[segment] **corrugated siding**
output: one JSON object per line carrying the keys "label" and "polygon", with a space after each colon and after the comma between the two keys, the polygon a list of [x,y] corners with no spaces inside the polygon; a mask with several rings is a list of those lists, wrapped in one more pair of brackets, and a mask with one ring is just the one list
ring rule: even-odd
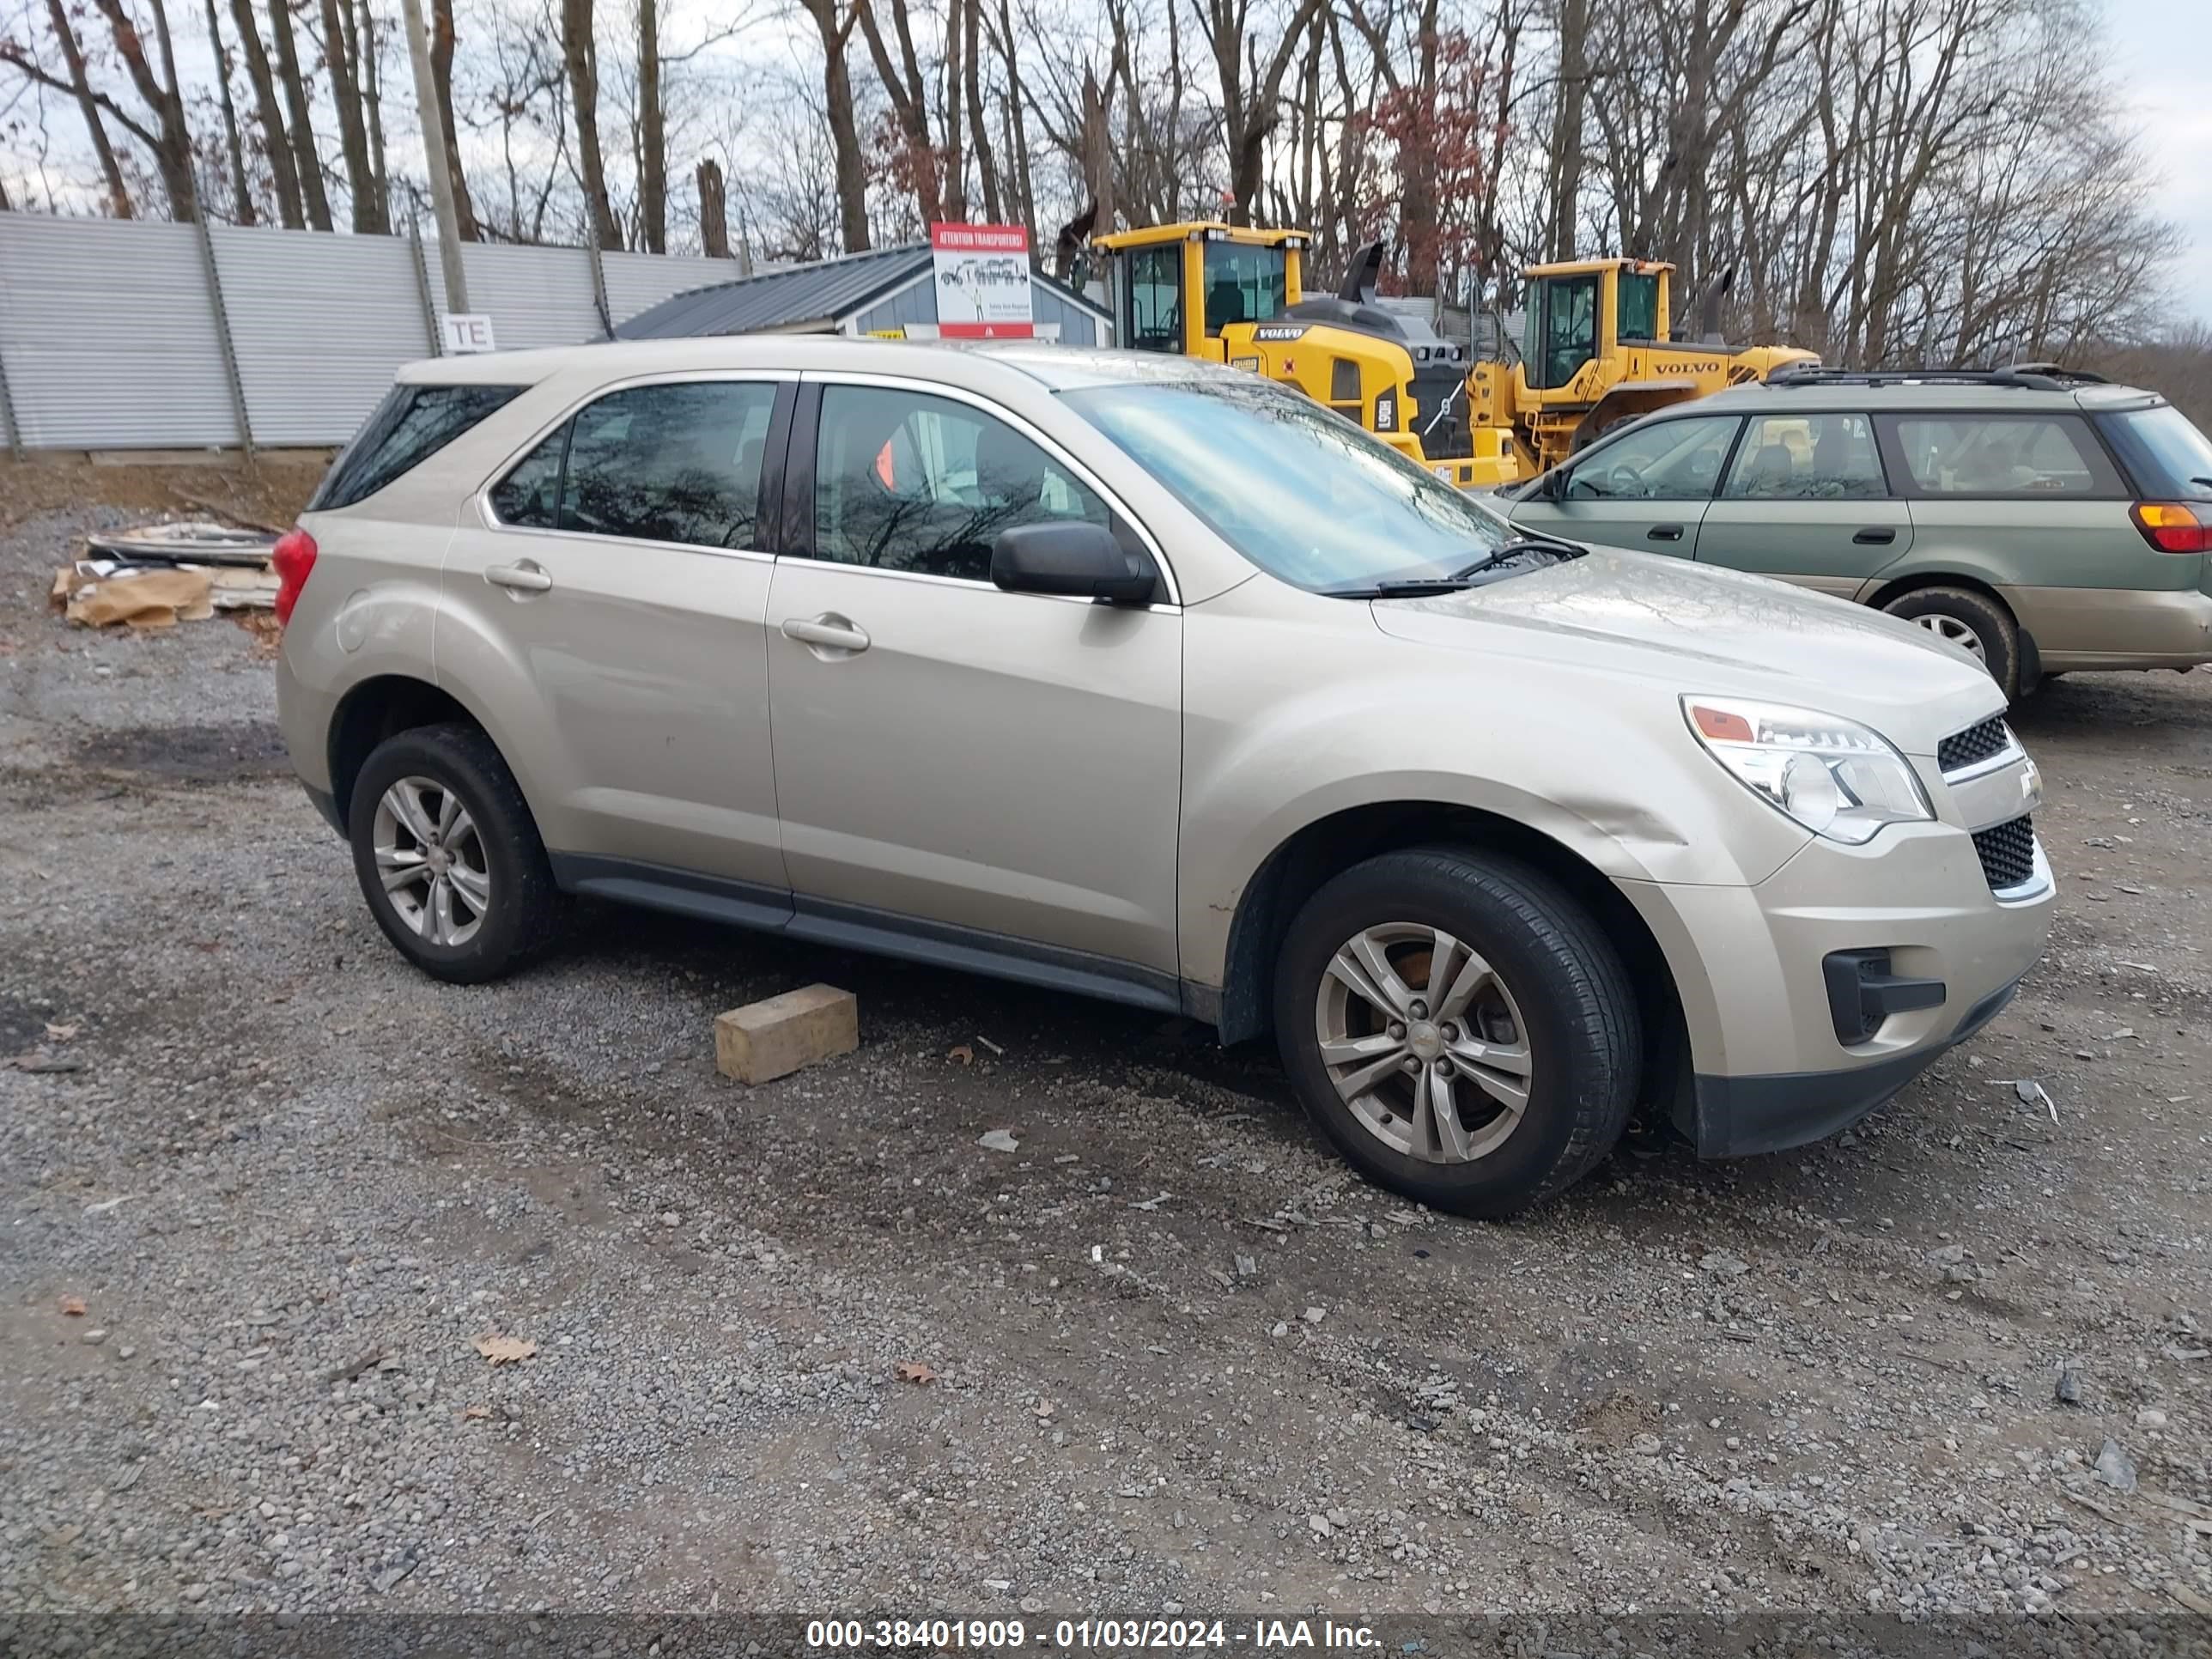
{"label": "corrugated siding", "polygon": [[1056,324],[1060,329],[1059,342],[1063,344],[1091,346],[1100,344],[1098,319],[1094,313],[1069,301],[1041,280],[1031,283],[1032,319],[1038,325]]}
{"label": "corrugated siding", "polygon": [[66,219],[14,212],[0,214],[0,348],[25,445],[41,447],[145,447],[233,445],[240,441],[196,228],[163,223]]}
{"label": "corrugated siding", "polygon": [[255,442],[268,446],[335,444],[348,440],[391,386],[398,367],[436,352],[422,312],[410,242],[394,238],[258,228],[216,228],[211,232],[227,315]]}
{"label": "corrugated siding", "polygon": [[609,310],[617,325],[680,294],[728,282],[743,275],[735,259],[629,252],[610,252],[601,255]]}
{"label": "corrugated siding", "polygon": [[[471,313],[490,315],[495,338],[500,349],[578,344],[605,337],[596,306],[588,251],[582,249],[468,244],[462,250]],[[425,245],[424,254],[434,302],[441,317],[447,310],[441,264],[435,242]]]}

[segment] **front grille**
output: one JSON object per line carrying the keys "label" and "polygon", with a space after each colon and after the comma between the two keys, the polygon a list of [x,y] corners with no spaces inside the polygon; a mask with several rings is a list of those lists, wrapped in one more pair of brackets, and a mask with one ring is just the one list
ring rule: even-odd
{"label": "front grille", "polygon": [[2018,886],[2028,880],[2034,869],[2034,842],[2031,816],[2025,816],[1974,834],[1973,840],[1987,883],[1994,891]]}
{"label": "front grille", "polygon": [[1938,750],[1939,769],[1946,774],[1956,772],[2002,752],[2012,741],[2011,735],[2002,718],[1995,717],[1941,740]]}

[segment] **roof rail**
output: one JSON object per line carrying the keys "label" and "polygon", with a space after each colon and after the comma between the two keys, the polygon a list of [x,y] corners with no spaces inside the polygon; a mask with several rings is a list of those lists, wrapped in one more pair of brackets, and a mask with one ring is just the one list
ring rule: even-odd
{"label": "roof rail", "polygon": [[1783,368],[1768,376],[1765,385],[1780,387],[1850,385],[1871,386],[1912,384],[1972,385],[2058,392],[2078,385],[2106,383],[2105,377],[2089,371],[2072,369],[2053,363],[2029,363],[1994,369],[1957,369],[1948,368],[1853,370],[1814,366]]}

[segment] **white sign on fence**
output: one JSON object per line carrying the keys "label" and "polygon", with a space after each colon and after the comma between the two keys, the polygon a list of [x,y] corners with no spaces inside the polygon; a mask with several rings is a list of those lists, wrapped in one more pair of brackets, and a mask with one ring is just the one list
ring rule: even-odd
{"label": "white sign on fence", "polygon": [[493,351],[496,349],[491,318],[486,313],[447,313],[441,318],[444,355],[459,355]]}

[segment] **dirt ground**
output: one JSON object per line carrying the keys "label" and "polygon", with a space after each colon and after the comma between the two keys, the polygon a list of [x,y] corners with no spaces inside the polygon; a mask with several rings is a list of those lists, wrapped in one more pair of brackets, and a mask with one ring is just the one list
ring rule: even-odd
{"label": "dirt ground", "polygon": [[[1851,1134],[1793,1154],[1703,1166],[1674,1145],[1627,1146],[1561,1203],[1510,1226],[1437,1218],[1362,1184],[1318,1149],[1266,1051],[1221,1053],[1183,1023],[630,912],[592,910],[563,955],[510,983],[455,989],[412,974],[374,933],[338,844],[288,776],[257,641],[219,621],[118,639],[69,631],[42,604],[52,566],[86,525],[128,514],[46,502],[0,529],[0,1609],[663,1608],[1080,1613],[1829,1609],[1918,1613],[2212,1607],[2212,1206],[2206,1198],[2212,674],[2069,678],[2018,717],[2051,792],[2040,826],[2065,889],[2051,951],[2009,1012]],[[865,1042],[850,1057],[750,1091],[716,1075],[709,1021],[722,1008],[822,979],[858,993]],[[495,1366],[477,1342],[497,1334],[535,1351]]]}

